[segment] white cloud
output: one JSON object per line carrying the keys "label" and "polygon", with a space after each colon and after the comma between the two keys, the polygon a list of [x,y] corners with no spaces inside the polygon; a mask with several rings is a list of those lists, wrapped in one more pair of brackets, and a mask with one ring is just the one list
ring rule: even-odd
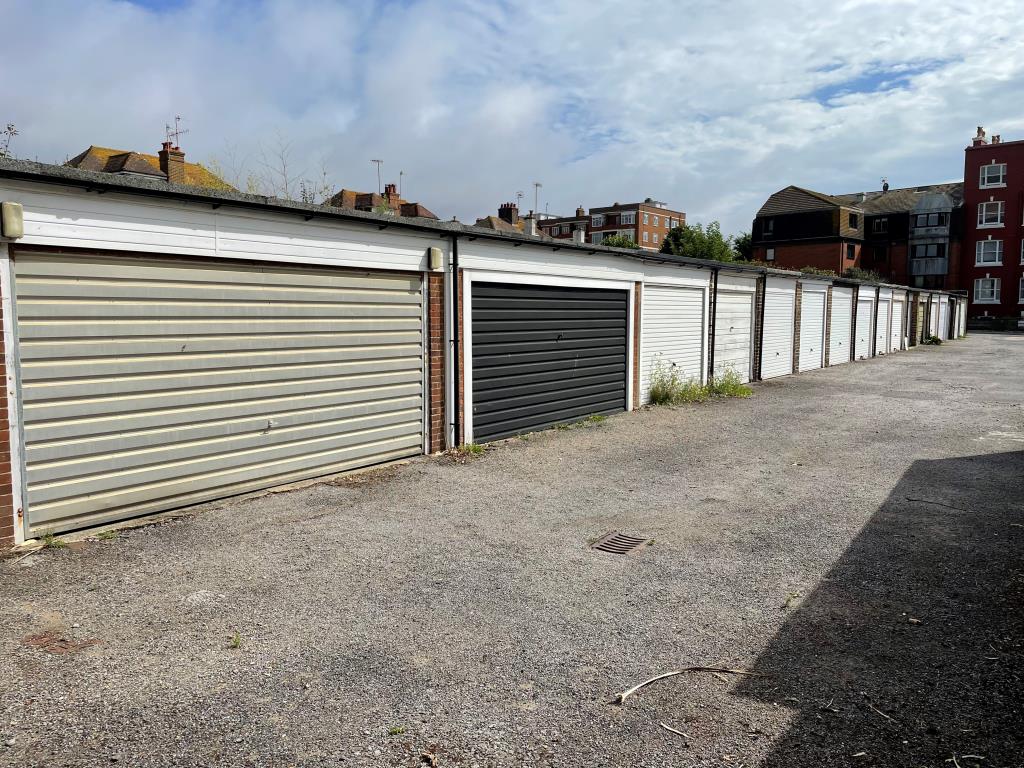
{"label": "white cloud", "polygon": [[371,189],[377,184],[371,157],[385,158],[384,176],[391,180],[404,170],[404,192],[441,214],[471,221],[523,190],[531,201],[532,181],[543,181],[543,199],[554,212],[653,196],[685,209],[692,221],[719,218],[727,232],[744,229],[767,194],[792,182],[833,193],[875,188],[884,174],[897,186],[949,180],[962,174],[962,150],[979,123],[1009,139],[1024,138],[1024,20],[1011,4],[987,6],[981,14],[971,2],[849,0],[828,8],[810,0],[716,4],[656,0],[641,4],[526,0],[513,4],[475,0],[388,2],[147,0],[146,7],[108,0],[68,3],[10,0],[5,5],[5,27],[20,30],[0,47],[0,122],[14,121],[22,131],[14,146],[20,155],[58,163],[91,143],[155,151],[165,123],[180,113],[191,131],[182,142],[191,159],[225,154],[225,141],[242,157],[255,158],[257,144],[279,131],[293,140],[297,164],[314,174],[323,160],[336,186]]}

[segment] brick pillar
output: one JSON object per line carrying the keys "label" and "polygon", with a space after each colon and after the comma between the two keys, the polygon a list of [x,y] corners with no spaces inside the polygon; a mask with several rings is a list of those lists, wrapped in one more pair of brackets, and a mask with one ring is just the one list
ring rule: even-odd
{"label": "brick pillar", "polygon": [[830,346],[831,326],[832,304],[833,299],[832,294],[833,287],[831,285],[827,287],[826,294],[824,347],[823,352],[823,367],[827,368],[830,364]]}
{"label": "brick pillar", "polygon": [[[14,371],[7,371],[5,377],[6,388],[0,397],[0,549],[6,549],[14,545],[15,538],[15,526],[10,437],[7,391],[15,386]],[[3,315],[3,305],[0,301],[0,360],[6,360],[6,351],[3,331],[6,319]],[[0,242],[0,256],[6,255],[6,246]]]}
{"label": "brick pillar", "polygon": [[444,334],[444,274],[430,273],[427,277],[428,326],[427,331],[429,418],[429,453],[435,453],[445,450],[445,401]]}
{"label": "brick pillar", "polygon": [[640,351],[642,282],[635,282],[634,291],[633,343],[633,364],[632,377],[633,381],[632,396],[632,407],[635,409],[640,407],[641,399],[640,394]]}
{"label": "brick pillar", "polygon": [[761,381],[761,371],[764,324],[764,307],[767,276],[763,275],[757,281],[755,286],[754,309],[754,326],[753,330],[754,346],[752,380]]}
{"label": "brick pillar", "polygon": [[794,307],[794,325],[793,342],[792,369],[794,373],[799,371],[800,337],[802,283],[797,281],[795,290]]}

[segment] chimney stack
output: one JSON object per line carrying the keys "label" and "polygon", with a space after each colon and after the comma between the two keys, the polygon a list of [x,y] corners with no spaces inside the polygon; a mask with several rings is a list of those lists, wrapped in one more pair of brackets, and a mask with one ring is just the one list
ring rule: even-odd
{"label": "chimney stack", "polygon": [[993,145],[1001,143],[1001,135],[995,134],[992,138],[991,142]]}
{"label": "chimney stack", "polygon": [[160,169],[166,176],[169,183],[180,184],[186,184],[184,154],[179,147],[175,146],[169,141],[162,142],[162,148],[158,154]]}
{"label": "chimney stack", "polygon": [[972,146],[979,146],[986,145],[988,142],[986,138],[985,130],[982,126],[978,126],[976,135],[972,141]]}
{"label": "chimney stack", "polygon": [[524,227],[523,231],[527,236],[536,237],[538,236],[537,220],[532,209],[527,216],[523,218]]}
{"label": "chimney stack", "polygon": [[889,189],[889,184],[887,179],[883,179],[882,189],[883,193],[888,191]]}
{"label": "chimney stack", "polygon": [[400,207],[400,197],[397,190],[397,185],[393,183],[385,184],[385,195],[386,203],[391,210],[398,210]]}
{"label": "chimney stack", "polygon": [[579,206],[576,210],[576,217],[578,218],[585,217],[586,213],[583,207]]}
{"label": "chimney stack", "polygon": [[517,205],[511,202],[506,202],[499,207],[498,215],[500,219],[510,224],[515,225],[518,223],[519,219],[518,209]]}

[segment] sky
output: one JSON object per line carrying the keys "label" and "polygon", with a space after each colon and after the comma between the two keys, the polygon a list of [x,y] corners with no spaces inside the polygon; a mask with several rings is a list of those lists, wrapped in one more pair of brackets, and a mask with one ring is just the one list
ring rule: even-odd
{"label": "sky", "polygon": [[0,124],[14,123],[19,131],[10,148],[19,157],[60,164],[92,144],[155,153],[175,115],[182,116],[181,146],[189,161],[214,162],[241,186],[249,173],[260,174],[286,144],[291,175],[313,181],[325,175],[332,187],[372,191],[378,186],[374,159],[381,159],[383,181],[402,181],[403,197],[421,202],[440,216],[470,223],[523,193],[523,208],[533,208],[535,182],[540,182],[539,208],[556,213],[653,197],[686,212],[689,223],[719,220],[725,233],[745,232],[766,196],[792,183],[832,194],[878,189],[884,176],[894,188],[962,179],[963,151],[979,125],[1007,140],[1024,139],[1024,19],[1019,4],[901,0],[647,2],[427,0],[0,0],[6,35],[0,50]]}

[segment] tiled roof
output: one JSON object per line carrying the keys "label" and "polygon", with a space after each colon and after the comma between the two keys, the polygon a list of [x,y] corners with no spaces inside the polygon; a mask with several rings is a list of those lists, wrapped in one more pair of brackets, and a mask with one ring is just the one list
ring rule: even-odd
{"label": "tiled roof", "polygon": [[[149,154],[95,146],[91,146],[86,150],[68,161],[66,165],[83,170],[108,173],[132,173],[157,177],[164,177],[158,156]],[[234,190],[232,186],[200,164],[185,161],[185,183],[194,186],[223,190]]]}
{"label": "tiled roof", "polygon": [[473,226],[481,227],[504,232],[522,232],[523,228],[514,225],[497,216],[489,215],[477,219]]}
{"label": "tiled roof", "polygon": [[852,208],[868,214],[894,213],[912,211],[924,195],[944,194],[949,197],[954,207],[961,205],[963,198],[963,182],[955,182],[914,187],[837,195],[828,195],[804,188],[790,186],[771,195],[758,212],[758,217],[830,209],[840,207]]}
{"label": "tiled roof", "polygon": [[845,205],[853,205],[870,214],[905,212],[913,210],[924,196],[939,194],[947,196],[956,208],[963,202],[963,182],[954,182],[913,187],[840,195],[836,198],[843,200]]}

